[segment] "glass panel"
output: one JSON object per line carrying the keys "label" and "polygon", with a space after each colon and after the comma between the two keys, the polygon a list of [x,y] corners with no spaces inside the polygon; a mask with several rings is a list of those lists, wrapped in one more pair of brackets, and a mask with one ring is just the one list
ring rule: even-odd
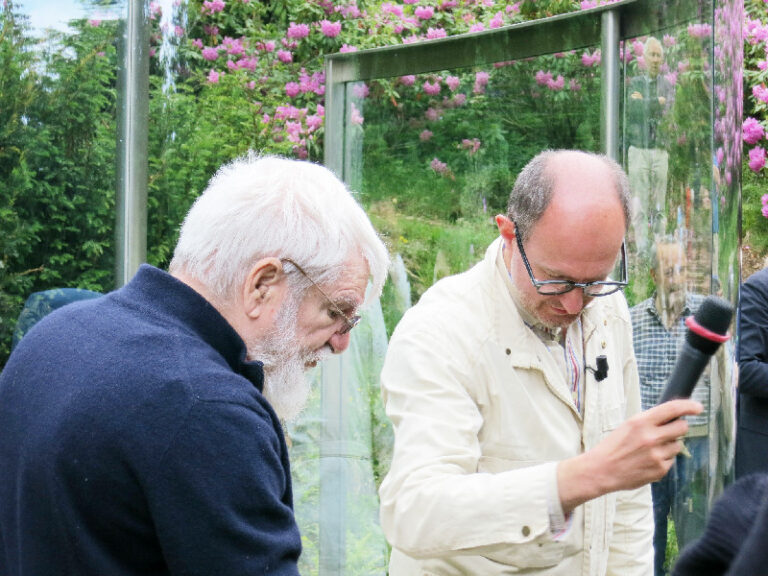
{"label": "glass panel", "polygon": [[[517,173],[536,153],[545,148],[577,148],[600,151],[600,50],[594,46],[583,50],[546,55],[528,59],[348,84],[345,178],[361,193],[361,198],[378,228],[389,237],[391,249],[404,263],[414,301],[439,278],[462,271],[481,259],[488,245],[498,236],[493,216],[506,212],[506,203]],[[403,312],[393,303],[396,296],[393,283],[385,295],[384,312],[390,332]]]}
{"label": "glass panel", "polygon": [[[727,42],[713,52],[713,5],[702,2],[681,25],[658,29],[651,34],[626,40],[624,58],[624,162],[632,187],[634,213],[629,236],[631,289],[627,290],[633,320],[634,342],[640,375],[643,409],[654,407],[674,365],[677,351],[686,333],[684,318],[694,313],[706,295],[713,294],[736,300],[723,292],[718,267],[722,211],[738,193],[738,183],[732,183],[740,161],[733,156],[739,141],[723,129],[728,115],[732,126],[736,126],[734,105],[741,95],[726,96],[725,85],[713,82],[718,75],[729,74],[728,90],[733,93],[732,68],[723,59],[723,50],[733,52],[733,42]],[[711,503],[731,476],[733,453],[733,346],[731,342],[720,349],[701,378],[692,395],[706,407],[701,415],[690,418],[685,450],[667,476],[652,486],[655,522],[656,574],[673,564],[677,551],[701,535]],[[717,10],[721,22],[728,17],[733,28],[733,8]],[[725,261],[735,262],[736,241]],[[735,273],[732,268],[725,273],[733,279]],[[712,149],[713,138],[720,150]]]}

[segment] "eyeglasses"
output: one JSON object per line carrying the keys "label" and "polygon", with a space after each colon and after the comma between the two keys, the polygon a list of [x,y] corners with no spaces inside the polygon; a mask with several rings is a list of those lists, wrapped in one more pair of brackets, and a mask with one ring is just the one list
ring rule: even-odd
{"label": "eyeglasses", "polygon": [[580,283],[567,280],[551,280],[541,281],[536,279],[525,253],[516,223],[514,223],[516,240],[518,248],[530,279],[539,294],[546,295],[555,295],[567,293],[577,287],[582,289],[585,296],[596,297],[607,296],[625,288],[628,283],[627,260],[625,242],[621,243],[621,259],[622,281],[597,281],[586,283]]}
{"label": "eyeglasses", "polygon": [[289,263],[293,266],[318,290],[331,306],[331,310],[329,310],[329,315],[335,320],[342,317],[346,325],[337,333],[344,335],[350,332],[361,320],[361,316],[357,315],[349,316],[342,311],[339,307],[304,270],[300,265],[288,258],[280,258],[281,262]]}

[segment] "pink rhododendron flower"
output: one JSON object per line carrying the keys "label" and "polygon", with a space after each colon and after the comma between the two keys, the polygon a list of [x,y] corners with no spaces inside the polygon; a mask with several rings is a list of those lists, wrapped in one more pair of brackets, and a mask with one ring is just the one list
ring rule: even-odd
{"label": "pink rhododendron flower", "polygon": [[197,38],[192,41],[193,46],[197,47],[197,48],[202,50],[203,46],[203,43],[201,39]]}
{"label": "pink rhododendron flower", "polygon": [[406,4],[415,4],[419,2],[419,0],[403,0],[403,3]]}
{"label": "pink rhododendron flower", "polygon": [[350,123],[358,125],[362,125],[364,121],[364,118],[360,112],[357,108],[353,102],[351,105]]}
{"label": "pink rhododendron flower", "polygon": [[402,6],[394,4],[388,2],[381,6],[381,12],[384,14],[391,14],[396,16],[402,18],[404,14]]}
{"label": "pink rhododendron flower", "polygon": [[338,52],[345,53],[351,52],[355,52],[359,49],[357,47],[345,44],[344,43]]}
{"label": "pink rhododendron flower", "polygon": [[217,60],[218,56],[218,49],[211,47],[205,47],[201,53],[204,59],[209,61],[213,61]]}
{"label": "pink rhododendron flower", "polygon": [[354,83],[352,90],[353,95],[357,98],[364,98],[368,96],[370,92],[369,86],[362,82],[360,83]]}
{"label": "pink rhododendron flower", "polygon": [[711,26],[708,24],[690,24],[687,29],[688,33],[691,37],[698,38],[703,38],[709,36],[711,32]]}
{"label": "pink rhododendron flower", "polygon": [[443,38],[447,36],[447,32],[441,28],[432,29],[434,28],[429,27],[426,36],[427,39],[432,39]]}
{"label": "pink rhododendron flower", "polygon": [[676,38],[668,34],[663,35],[663,45],[668,48],[674,46],[676,43]]}
{"label": "pink rhododendron flower", "polygon": [[452,92],[455,92],[459,87],[460,83],[460,79],[456,76],[450,76],[450,75],[445,78],[445,83]]}
{"label": "pink rhododendron flower", "polygon": [[572,78],[569,82],[569,89],[574,92],[580,91],[581,90],[581,86],[577,80]]}
{"label": "pink rhododendron flower", "polygon": [[552,72],[546,72],[539,70],[535,75],[535,80],[538,85],[542,86],[546,86],[548,82],[552,81],[553,77]]}
{"label": "pink rhododendron flower", "polygon": [[634,40],[632,43],[632,50],[635,56],[642,56],[644,53],[644,46],[642,42],[638,40]]}
{"label": "pink rhododendron flower", "polygon": [[768,90],[763,84],[753,86],[752,91],[753,96],[757,99],[763,102],[768,103]]}
{"label": "pink rhododendron flower", "polygon": [[484,86],[488,84],[489,78],[489,73],[485,71],[478,71],[475,76],[475,80],[476,84]]}
{"label": "pink rhododendron flower", "polygon": [[582,54],[581,59],[582,65],[586,67],[592,67],[600,63],[601,55],[600,51],[596,50],[591,56],[587,50]]}
{"label": "pink rhododendron flower", "polygon": [[174,29],[174,32],[175,36],[180,38],[184,36],[185,34],[185,30],[182,26],[176,25]]}
{"label": "pink rhododendron flower", "polygon": [[580,7],[582,10],[587,9],[593,8],[597,6],[597,0],[582,0],[580,3]]}
{"label": "pink rhododendron flower", "polygon": [[217,26],[213,25],[207,25],[207,24],[203,26],[203,28],[204,32],[208,35],[213,36],[218,36],[219,32],[219,28]]}
{"label": "pink rhododendron flower", "polygon": [[322,126],[323,121],[323,117],[317,114],[313,114],[306,117],[306,121],[307,127],[310,132],[316,130]]}
{"label": "pink rhododendron flower", "polygon": [[436,95],[440,93],[441,87],[439,81],[432,83],[425,81],[422,86],[425,93],[429,95]]}
{"label": "pink rhododendron flower", "polygon": [[768,205],[768,194],[764,194],[761,198],[761,203],[763,206]]}
{"label": "pink rhododendron flower", "polygon": [[441,161],[436,157],[431,161],[430,166],[432,170],[439,174],[444,174],[448,172],[447,164]]}
{"label": "pink rhododendron flower", "polygon": [[494,16],[489,23],[489,29],[493,29],[501,27],[504,24],[503,19],[503,12],[497,12]]}
{"label": "pink rhododendron flower", "polygon": [[220,74],[216,71],[213,69],[211,69],[207,77],[207,81],[212,84],[218,83],[220,78]]}
{"label": "pink rhododendron flower", "polygon": [[278,50],[277,55],[278,59],[282,62],[284,63],[288,63],[292,62],[293,58],[291,52],[284,50]]}
{"label": "pink rhododendron flower", "polygon": [[448,10],[455,8],[458,6],[458,0],[443,0],[439,6],[439,10],[445,11]]}
{"label": "pink rhododendron flower", "polygon": [[430,6],[425,7],[419,6],[414,11],[414,15],[418,18],[422,20],[426,20],[431,19],[434,15],[434,8]]}
{"label": "pink rhododendron flower", "polygon": [[565,83],[564,79],[562,75],[558,75],[556,79],[550,79],[546,84],[549,89],[556,91],[563,90]]}
{"label": "pink rhododendron flower", "polygon": [[292,121],[288,121],[285,125],[286,132],[288,133],[288,137],[289,141],[298,143],[301,139],[302,126],[301,122]]}
{"label": "pink rhododendron flower", "polygon": [[291,22],[288,29],[286,34],[287,38],[299,40],[305,38],[309,35],[310,31],[308,24],[298,24]]}
{"label": "pink rhododendron flower", "polygon": [[419,135],[419,139],[424,142],[425,142],[431,139],[433,135],[433,132],[427,129],[424,129]]}
{"label": "pink rhododendron flower", "polygon": [[763,207],[762,205],[761,213],[763,217],[768,218],[768,206],[764,205]]}
{"label": "pink rhododendron flower", "polygon": [[400,81],[403,85],[408,86],[412,86],[415,82],[416,78],[415,75],[408,75],[400,77]]}
{"label": "pink rhododendron flower", "polygon": [[462,93],[459,93],[454,95],[452,99],[453,105],[455,107],[459,107],[465,104],[467,98],[466,94]]}
{"label": "pink rhododendron flower", "polygon": [[294,82],[289,82],[285,84],[285,91],[287,95],[291,98],[297,96],[300,92],[300,87],[298,83]]}
{"label": "pink rhododendron flower", "polygon": [[748,144],[753,145],[763,138],[765,134],[764,128],[759,121],[752,117],[748,117],[743,123],[742,130],[743,140]]}
{"label": "pink rhododendron flower", "polygon": [[99,27],[102,21],[99,19],[90,19],[92,20],[88,20],[88,22],[89,26],[94,27]]}
{"label": "pink rhododendron flower", "polygon": [[332,22],[327,20],[322,20],[320,23],[321,31],[324,36],[331,38],[338,36],[341,31],[342,27],[342,23],[340,21],[336,22]]}
{"label": "pink rhododendron flower", "polygon": [[273,41],[268,41],[262,44],[263,48],[261,48],[267,52],[272,52],[274,51],[276,47],[276,43]]}
{"label": "pink rhododendron flower", "polygon": [[237,64],[238,69],[248,70],[254,72],[258,63],[258,58],[254,57],[245,57],[238,60],[236,64]]}
{"label": "pink rhododendron flower", "polygon": [[246,87],[251,90],[255,89],[256,85],[256,82],[254,81],[250,81],[246,83]]}
{"label": "pink rhododendron flower", "polygon": [[461,148],[469,151],[470,156],[474,155],[481,146],[481,141],[475,137],[471,139],[462,139],[460,147]]}
{"label": "pink rhododendron flower", "polygon": [[239,55],[245,53],[245,47],[244,47],[241,39],[234,39],[227,37],[225,37],[222,43],[225,47],[228,54],[233,55]]}
{"label": "pink rhododendron flower", "polygon": [[227,69],[228,69],[231,71],[233,71],[237,69],[237,67],[236,63],[231,60],[227,60],[226,65]]}
{"label": "pink rhododendron flower", "polygon": [[672,86],[676,85],[677,83],[677,73],[675,72],[671,72],[669,73],[664,75],[664,76]]}
{"label": "pink rhododendron flower", "polygon": [[224,10],[225,6],[225,2],[222,0],[204,0],[201,10],[201,13],[205,15],[212,15],[216,13]]}
{"label": "pink rhododendron flower", "polygon": [[754,147],[749,152],[749,167],[752,171],[757,173],[765,166],[766,158],[766,154],[765,150],[761,147]]}
{"label": "pink rhododendron flower", "polygon": [[428,120],[433,121],[438,121],[440,118],[440,112],[437,108],[430,107],[425,111],[425,116]]}
{"label": "pink rhododendron flower", "polygon": [[481,23],[476,23],[478,24],[474,24],[469,28],[469,32],[481,32],[485,30],[485,26]]}

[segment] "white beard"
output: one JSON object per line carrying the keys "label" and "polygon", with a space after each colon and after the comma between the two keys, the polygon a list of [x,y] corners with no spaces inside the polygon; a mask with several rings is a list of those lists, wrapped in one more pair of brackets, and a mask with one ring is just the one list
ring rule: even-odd
{"label": "white beard", "polygon": [[294,297],[289,296],[290,300],[283,305],[276,318],[274,328],[258,340],[246,342],[249,359],[262,361],[264,368],[264,381],[263,394],[282,421],[292,422],[299,416],[305,407],[311,390],[311,384],[305,373],[309,363],[320,360],[324,354],[302,350],[296,331],[299,303]]}

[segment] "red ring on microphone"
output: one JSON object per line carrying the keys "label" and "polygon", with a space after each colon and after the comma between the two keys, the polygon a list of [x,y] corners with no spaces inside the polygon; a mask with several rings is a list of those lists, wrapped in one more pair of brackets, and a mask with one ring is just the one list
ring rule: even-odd
{"label": "red ring on microphone", "polygon": [[694,333],[708,340],[719,343],[723,343],[731,337],[727,334],[720,334],[710,330],[700,325],[693,316],[688,316],[685,321],[686,326]]}

